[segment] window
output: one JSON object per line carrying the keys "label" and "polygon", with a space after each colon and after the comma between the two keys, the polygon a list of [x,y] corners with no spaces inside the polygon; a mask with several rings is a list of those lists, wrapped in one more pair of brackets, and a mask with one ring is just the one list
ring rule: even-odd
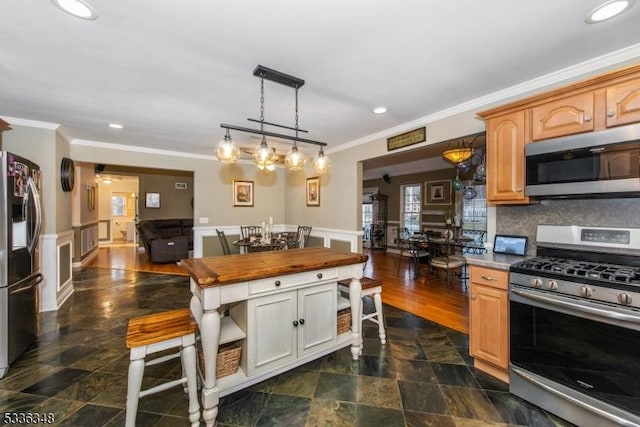
{"label": "window", "polygon": [[401,229],[407,229],[410,234],[421,231],[421,208],[422,204],[421,193],[421,185],[419,184],[401,185]]}
{"label": "window", "polygon": [[462,219],[463,223],[463,234],[470,237],[474,238],[477,242],[482,243],[486,242],[487,213],[486,198],[486,185],[477,185],[472,187],[476,190],[476,196],[471,200],[463,199],[463,215]]}
{"label": "window", "polygon": [[369,240],[369,233],[371,228],[372,220],[372,203],[362,203],[362,222],[364,234],[364,240]]}
{"label": "window", "polygon": [[126,216],[126,202],[127,198],[125,194],[115,194],[111,196],[111,216]]}

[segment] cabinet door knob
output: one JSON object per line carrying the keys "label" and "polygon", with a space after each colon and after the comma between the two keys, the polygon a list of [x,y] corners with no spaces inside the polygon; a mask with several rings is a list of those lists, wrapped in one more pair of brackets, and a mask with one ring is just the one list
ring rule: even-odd
{"label": "cabinet door knob", "polygon": [[592,119],[593,118],[589,115],[587,113],[584,117],[584,122],[590,122]]}
{"label": "cabinet door knob", "polygon": [[607,116],[610,117],[614,117],[615,115],[615,110],[610,110],[607,112]]}
{"label": "cabinet door knob", "polygon": [[293,326],[296,327],[298,326],[298,321],[296,320],[293,321]]}
{"label": "cabinet door knob", "polygon": [[299,318],[299,323],[300,325],[304,325],[305,321],[302,317],[300,320]]}
{"label": "cabinet door knob", "polygon": [[475,300],[476,299],[476,295],[472,294],[471,297],[472,300]]}
{"label": "cabinet door knob", "polygon": [[516,190],[518,192],[522,192],[522,187],[517,187]]}
{"label": "cabinet door knob", "polygon": [[323,275],[322,273],[317,273],[317,277],[318,279],[322,279]]}
{"label": "cabinet door knob", "polygon": [[275,282],[275,286],[278,287],[281,285],[281,281],[280,280],[276,280]]}

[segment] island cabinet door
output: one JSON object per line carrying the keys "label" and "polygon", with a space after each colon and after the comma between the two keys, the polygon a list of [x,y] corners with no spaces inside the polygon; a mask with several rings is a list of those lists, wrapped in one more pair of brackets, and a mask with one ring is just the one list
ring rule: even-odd
{"label": "island cabinet door", "polygon": [[337,337],[337,283],[329,283],[331,284],[320,285],[304,289],[298,291],[298,355],[301,356],[335,344]]}
{"label": "island cabinet door", "polygon": [[297,356],[296,344],[297,340],[297,291],[293,290],[249,300],[248,305],[247,350],[247,364],[249,376],[271,370],[295,360]]}

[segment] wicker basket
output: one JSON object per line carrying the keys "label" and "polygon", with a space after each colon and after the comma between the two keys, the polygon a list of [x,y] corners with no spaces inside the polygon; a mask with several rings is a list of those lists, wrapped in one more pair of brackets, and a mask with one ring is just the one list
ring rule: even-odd
{"label": "wicker basket", "polygon": [[[216,378],[219,378],[233,374],[238,370],[242,348],[241,341],[234,341],[236,342],[227,343],[219,346],[216,362]],[[201,370],[204,366],[204,358],[201,345],[198,345],[198,353]]]}
{"label": "wicker basket", "polygon": [[351,312],[350,307],[342,310],[338,311],[337,316],[337,333],[338,335],[349,331],[351,327]]}

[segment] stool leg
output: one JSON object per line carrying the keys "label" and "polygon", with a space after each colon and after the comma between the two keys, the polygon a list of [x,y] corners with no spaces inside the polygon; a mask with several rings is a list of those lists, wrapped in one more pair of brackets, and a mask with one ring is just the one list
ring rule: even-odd
{"label": "stool leg", "polygon": [[362,355],[363,347],[363,328],[362,330],[363,321],[362,323],[363,314],[364,298],[361,298],[358,317],[358,321],[360,325],[359,346],[359,355]]}
{"label": "stool leg", "polygon": [[192,427],[199,427],[200,412],[200,408],[198,400],[197,379],[196,356],[195,345],[184,346],[182,350],[182,357],[183,367],[186,375],[188,392],[189,405],[188,409],[189,413],[189,417]]}
{"label": "stool leg", "polygon": [[382,344],[386,344],[386,334],[384,326],[384,322],[382,306],[381,294],[376,292],[373,296],[376,312],[376,316],[379,329],[379,336]]}
{"label": "stool leg", "polygon": [[127,398],[126,401],[126,416],[125,427],[135,427],[135,423],[139,398],[139,394],[141,390],[145,364],[144,359],[130,360],[128,372]]}

